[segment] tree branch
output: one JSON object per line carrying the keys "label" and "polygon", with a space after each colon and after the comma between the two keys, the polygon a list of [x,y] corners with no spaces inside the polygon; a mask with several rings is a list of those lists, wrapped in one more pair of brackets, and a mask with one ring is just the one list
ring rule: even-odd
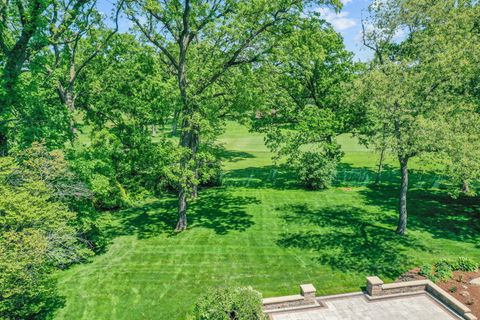
{"label": "tree branch", "polygon": [[121,0],[118,6],[117,5],[117,10],[115,16],[115,27],[108,35],[100,46],[96,48],[92,54],[85,60],[80,65],[77,69],[77,70],[71,82],[75,81],[79,73],[84,69],[86,65],[90,63],[99,53],[110,41],[113,36],[117,33],[119,29],[119,25],[118,21],[121,10],[122,9],[125,2],[125,0]]}
{"label": "tree branch", "polygon": [[153,36],[152,36],[151,32],[148,32],[140,22],[134,15],[128,15],[130,20],[132,20],[140,30],[145,37],[153,44],[165,54],[173,67],[177,70],[178,70],[178,64],[175,58],[172,53]]}
{"label": "tree branch", "polygon": [[271,27],[275,25],[278,21],[282,20],[280,14],[284,13],[288,10],[282,9],[274,13],[272,21],[266,23],[257,30],[250,35],[233,53],[229,60],[227,60],[219,71],[212,75],[212,77],[202,86],[197,90],[196,95],[199,95],[203,93],[205,89],[206,89],[214,83],[231,67],[241,64],[250,63],[254,62],[254,59],[250,59],[241,61],[237,60],[243,51],[250,46],[251,43],[260,35]]}

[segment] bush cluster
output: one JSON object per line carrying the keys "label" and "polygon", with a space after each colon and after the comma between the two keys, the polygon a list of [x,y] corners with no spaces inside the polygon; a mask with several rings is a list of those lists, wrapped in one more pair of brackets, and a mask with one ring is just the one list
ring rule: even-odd
{"label": "bush cluster", "polygon": [[[168,140],[154,142],[147,133],[127,127],[120,129],[105,129],[95,133],[92,138],[92,145],[79,150],[71,150],[69,158],[74,170],[86,183],[92,192],[94,205],[97,210],[115,210],[127,207],[134,201],[167,193],[176,193],[182,176],[186,174],[179,169],[180,154],[173,142]],[[215,155],[216,150],[212,148],[202,148],[197,155],[197,175],[194,179],[201,186],[217,186],[221,184],[221,163]]]}
{"label": "bush cluster", "polygon": [[326,189],[331,186],[332,183],[336,176],[338,160],[335,158],[330,158],[320,153],[314,152],[303,152],[298,161],[293,164],[298,174],[300,180],[305,187],[312,190]]}
{"label": "bush cluster", "polygon": [[266,320],[266,316],[263,312],[262,305],[261,294],[250,287],[225,287],[212,290],[199,299],[195,306],[193,315],[190,319],[194,320]]}
{"label": "bush cluster", "polygon": [[426,277],[434,282],[441,281],[446,281],[452,278],[454,271],[459,271],[470,272],[475,271],[479,268],[479,264],[466,257],[459,257],[455,259],[442,259],[438,261],[434,264],[427,264],[423,265],[420,269],[420,274]]}

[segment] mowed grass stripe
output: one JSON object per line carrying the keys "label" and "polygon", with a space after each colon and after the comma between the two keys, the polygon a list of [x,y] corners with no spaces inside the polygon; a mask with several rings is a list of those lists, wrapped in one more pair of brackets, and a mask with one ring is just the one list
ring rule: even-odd
{"label": "mowed grass stripe", "polygon": [[189,215],[191,229],[175,236],[171,232],[175,217],[175,199],[164,199],[154,203],[138,204],[138,208],[113,214],[108,228],[113,231],[112,243],[106,252],[93,258],[92,262],[75,266],[59,274],[59,287],[66,299],[66,306],[56,314],[56,319],[133,319],[184,319],[200,295],[212,287],[228,284],[249,285],[268,296],[296,294],[300,283],[313,283],[320,294],[331,294],[361,290],[366,275],[376,274],[390,281],[409,268],[444,257],[467,256],[480,261],[480,251],[477,247],[480,233],[478,204],[450,199],[445,192],[435,187],[440,179],[419,161],[412,163],[410,203],[410,228],[408,237],[398,238],[394,234],[398,174],[395,159],[388,159],[383,182],[378,188],[370,184],[374,176],[377,156],[348,135],[339,138],[346,153],[335,186],[326,191],[308,191],[295,184],[294,174],[273,166],[271,155],[264,146],[262,135],[250,133],[241,125],[229,124],[226,132],[219,141],[226,146],[224,186],[201,191],[200,198],[191,205]]}

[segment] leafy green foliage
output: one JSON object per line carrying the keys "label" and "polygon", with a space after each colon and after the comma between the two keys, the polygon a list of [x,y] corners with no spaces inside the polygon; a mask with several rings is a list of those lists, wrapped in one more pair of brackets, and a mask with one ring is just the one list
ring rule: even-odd
{"label": "leafy green foliage", "polygon": [[74,168],[87,182],[93,191],[94,203],[97,209],[116,209],[127,206],[130,202],[129,193],[134,196],[147,193],[151,195],[158,194],[168,189],[172,184],[170,178],[171,165],[175,156],[175,152],[172,146],[171,142],[153,143],[150,137],[143,132],[134,131],[132,127],[125,127],[125,130],[110,130],[105,129],[94,134],[91,146],[81,150],[72,152],[71,156]]}
{"label": "leafy green foliage", "polygon": [[453,270],[450,264],[446,263],[439,262],[435,264],[435,277],[436,277],[438,281],[446,281],[452,278],[453,274]]}
{"label": "leafy green foliage", "polygon": [[336,176],[338,160],[337,158],[330,158],[321,153],[307,151],[302,153],[295,161],[293,166],[299,176],[301,182],[309,189],[324,189],[329,187]]}
{"label": "leafy green foliage", "polygon": [[47,67],[47,60],[52,56],[52,52],[44,48],[53,43],[58,44],[60,37],[76,29],[77,37],[83,35],[82,23],[74,24],[79,17],[92,12],[92,7],[88,1],[80,0],[69,1],[57,0],[20,0],[18,1],[7,1],[0,3],[0,55],[2,59],[0,70],[0,154],[6,154],[10,148],[19,143],[22,149],[28,145],[21,145],[25,142],[39,141],[44,138],[60,145],[59,141],[68,135],[67,131],[63,131],[65,123],[69,123],[69,117],[65,109],[60,107],[59,103],[52,103],[53,90],[49,92],[52,79],[51,75],[54,70]]}
{"label": "leafy green foliage", "polygon": [[21,232],[16,232],[12,231],[2,232],[0,239],[0,270],[2,270],[0,277],[0,318],[7,320],[36,318],[35,319],[47,318],[50,312],[63,305],[64,301],[58,294],[56,286],[56,282],[51,275],[51,268],[46,260],[46,254],[48,246],[45,236],[38,231],[33,229],[27,229]]}
{"label": "leafy green foliage", "polygon": [[[76,229],[77,217],[62,200],[71,192],[71,184],[65,183],[70,177],[65,175],[63,159],[55,154],[45,152],[41,145],[35,145],[33,149],[28,149],[16,160],[10,157],[0,157],[0,192],[3,196],[0,199],[0,267],[2,271],[0,275],[0,315],[6,319],[31,318],[44,318],[62,302],[56,291],[55,282],[51,277],[53,269],[64,268],[76,262],[83,261],[91,255],[91,251],[85,247]],[[46,157],[38,156],[42,152]]]}
{"label": "leafy green foliage", "polygon": [[454,271],[461,271],[470,272],[478,270],[478,263],[477,263],[470,259],[465,257],[459,257],[455,259],[442,259],[438,261],[433,265],[428,264],[422,266],[420,270],[420,274],[426,277],[435,282],[438,281],[446,281],[452,278]]}
{"label": "leafy green foliage", "polygon": [[286,158],[288,164],[298,172],[300,180],[307,188],[320,189],[328,187],[334,177],[336,164],[342,156],[335,138],[352,126],[352,113],[343,98],[346,91],[345,84],[352,80],[356,66],[351,60],[351,54],[345,50],[341,37],[329,26],[314,16],[300,19],[298,27],[281,40],[278,46],[270,58],[269,63],[264,64],[265,72],[272,75],[259,80],[266,86],[271,86],[271,96],[260,105],[253,121],[254,128],[267,134],[266,143],[275,154],[277,159]]}
{"label": "leafy green foliage", "polygon": [[222,288],[211,290],[199,299],[195,306],[193,319],[198,320],[232,320],[236,319],[241,320],[263,320],[267,318],[263,312],[261,297],[261,294],[249,287],[225,287]]}
{"label": "leafy green foliage", "polygon": [[[462,163],[457,157],[464,159],[463,165],[469,163],[473,177],[478,170],[475,163],[476,153],[467,151],[471,141],[475,140],[476,127],[466,129],[463,134],[451,136],[452,128],[463,122],[456,117],[461,114],[460,118],[477,117],[472,106],[471,83],[479,83],[472,71],[476,68],[472,62],[478,54],[479,33],[474,26],[479,6],[459,5],[456,0],[440,2],[430,0],[414,1],[393,0],[381,5],[375,1],[370,7],[371,16],[368,22],[372,27],[364,36],[365,45],[375,51],[375,58],[366,72],[357,81],[352,94],[356,104],[364,109],[366,121],[359,131],[364,135],[364,142],[378,150],[390,152],[399,160],[401,166],[402,180],[397,233],[405,234],[407,224],[408,161],[412,158],[429,154],[436,159],[444,149],[450,158],[448,162]],[[470,169],[460,170],[456,163],[447,170],[457,180],[468,181],[471,176],[467,173]],[[400,32],[406,32],[400,39],[395,36]],[[468,152],[469,157],[461,156]],[[455,131],[464,131],[458,127]],[[457,22],[454,26],[451,21]]]}
{"label": "leafy green foliage", "polygon": [[467,257],[458,257],[458,258],[452,261],[450,261],[450,264],[453,270],[458,271],[472,272],[477,270],[479,266],[479,264],[471,259]]}

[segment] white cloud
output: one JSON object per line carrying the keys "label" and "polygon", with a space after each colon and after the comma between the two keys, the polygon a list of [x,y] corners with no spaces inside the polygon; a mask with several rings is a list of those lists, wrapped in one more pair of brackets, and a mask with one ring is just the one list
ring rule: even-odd
{"label": "white cloud", "polygon": [[353,0],[341,0],[342,4],[345,5],[351,2]]}
{"label": "white cloud", "polygon": [[[331,9],[323,8],[319,8],[315,11],[319,12],[324,19],[331,24],[336,31],[341,32],[356,26],[358,22],[354,19],[349,17],[349,12],[344,11],[337,13]],[[347,2],[352,0],[342,0]]]}

